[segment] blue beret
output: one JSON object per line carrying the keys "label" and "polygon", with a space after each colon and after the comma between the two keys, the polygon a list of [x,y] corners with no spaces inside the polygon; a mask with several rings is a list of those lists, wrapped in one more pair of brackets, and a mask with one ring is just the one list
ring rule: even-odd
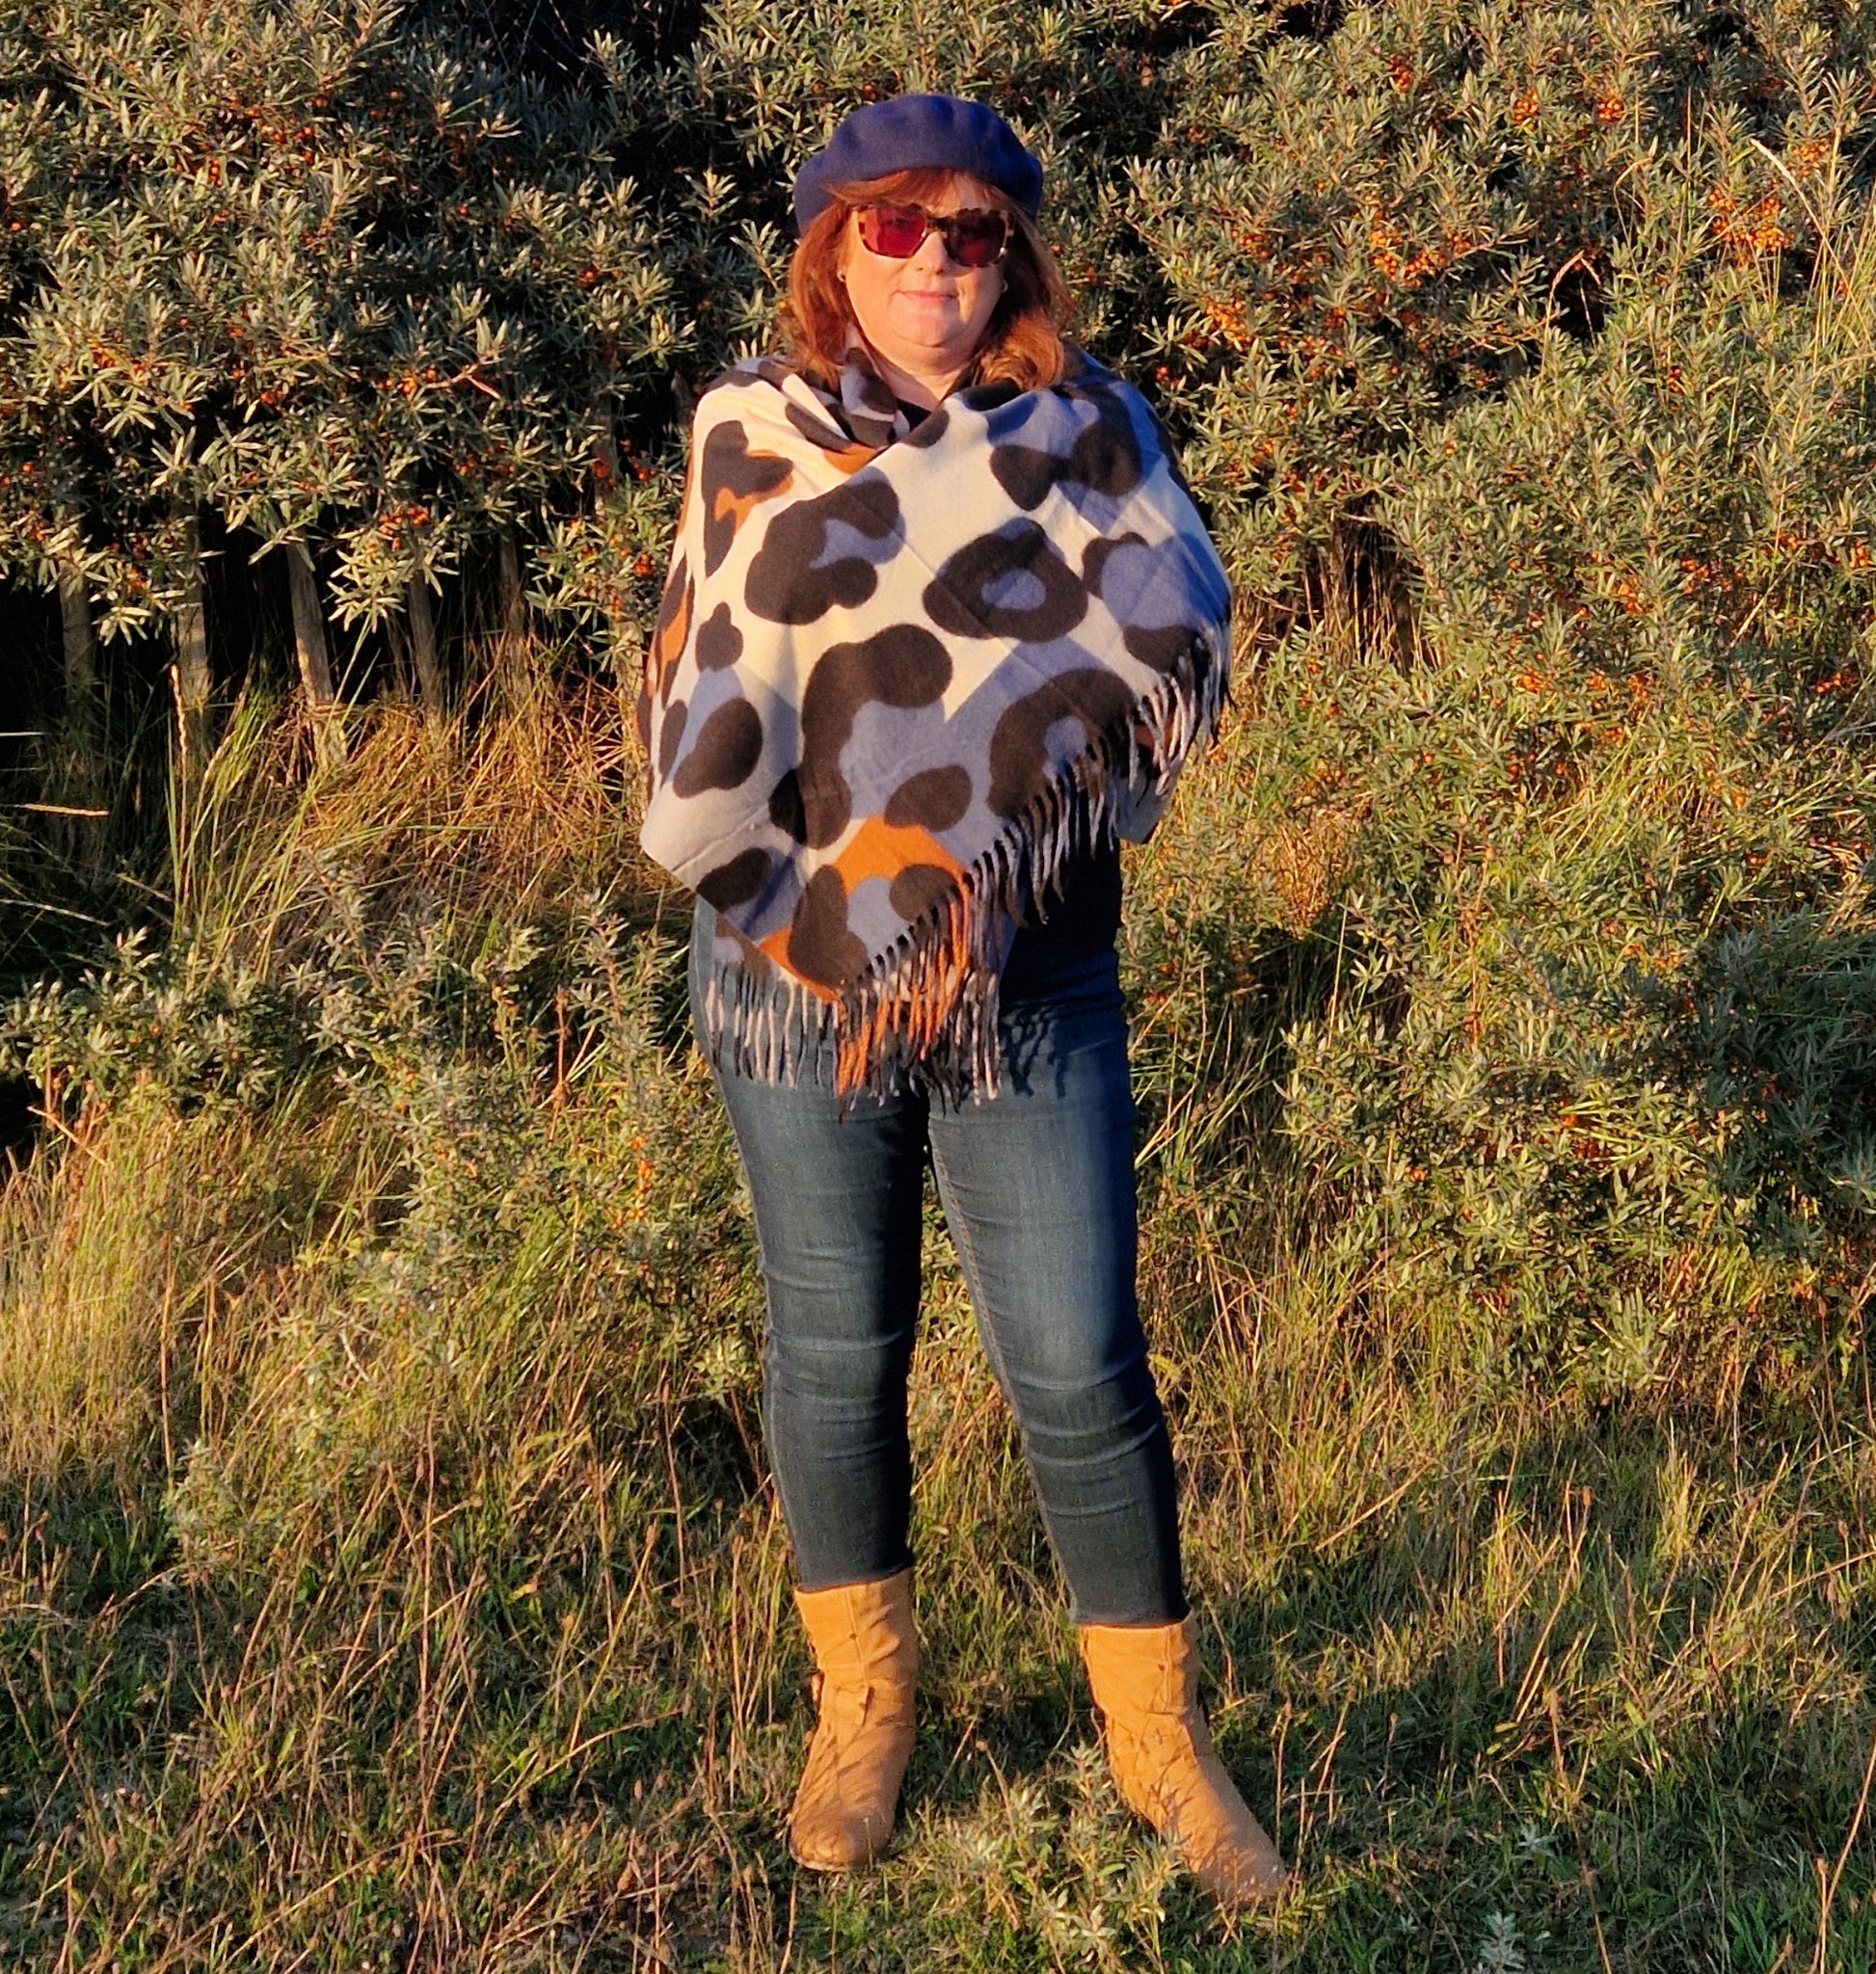
{"label": "blue beret", "polygon": [[792,189],[796,231],[801,231],[832,202],[834,188],[918,168],[947,168],[967,173],[1008,196],[1032,221],[1039,212],[1043,168],[999,114],[979,103],[941,94],[908,94],[864,105],[843,120],[826,145],[801,167]]}

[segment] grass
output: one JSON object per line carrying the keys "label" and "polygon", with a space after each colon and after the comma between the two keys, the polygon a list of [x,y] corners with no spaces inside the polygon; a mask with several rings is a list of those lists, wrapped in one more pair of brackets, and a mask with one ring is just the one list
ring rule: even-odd
{"label": "grass", "polygon": [[940,1228],[913,1412],[927,1694],[899,1846],[875,1875],[822,1882],[788,1864],[780,1824],[812,1715],[782,1533],[758,1443],[760,1301],[746,1205],[706,1076],[683,1040],[681,910],[632,859],[616,723],[603,700],[434,740],[393,708],[362,723],[350,767],[303,782],[253,725],[200,823],[188,917],[174,946],[39,1012],[39,1032],[67,1037],[57,1130],[0,1200],[0,1476],[7,1540],[0,1567],[0,1934],[22,1965],[49,1967],[750,1968],[1842,1969],[1876,1959],[1867,1825],[1875,1427],[1860,1334],[1808,1360],[1692,1351],[1622,1384],[1582,1316],[1553,1348],[1505,1328],[1458,1250],[1414,1253],[1327,1182],[1282,1121],[1307,1041],[1356,1004],[1367,794],[1298,797],[1279,659],[1134,872],[1126,952],[1137,1015],[1146,1294],[1182,1466],[1187,1539],[1219,1745],[1302,1881],[1277,1915],[1221,1923],[1108,1785],[1040,1524]]}
{"label": "grass", "polygon": [[1281,1910],[1225,1924],[1113,1799],[1038,1517],[936,1215],[913,1418],[926,1679],[900,1843],[877,1873],[831,1883],[793,1871],[780,1827],[812,1716],[784,1539],[759,1445],[761,1289],[733,1151],[683,1013],[683,910],[632,849],[632,749],[610,695],[527,695],[438,735],[394,705],[358,714],[347,766],[310,769],[273,707],[242,707],[175,839],[176,926],[21,1004],[4,1040],[39,1080],[47,1130],[0,1200],[0,1944],[34,1969],[1309,1969],[1311,1974],[1851,1974],[1876,1963],[1876,1418],[1865,1320],[1876,1279],[1876,768],[1871,759],[1868,315],[1869,226],[1829,240],[1810,291],[1711,255],[1699,186],[1641,217],[1593,352],[1545,330],[1527,372],[1405,448],[1365,528],[1412,576],[1375,604],[1376,570],[1334,571],[1245,663],[1231,722],[1131,871],[1123,958],[1135,1023],[1144,1295],[1182,1471],[1184,1525],[1219,1744],[1300,1878]]}

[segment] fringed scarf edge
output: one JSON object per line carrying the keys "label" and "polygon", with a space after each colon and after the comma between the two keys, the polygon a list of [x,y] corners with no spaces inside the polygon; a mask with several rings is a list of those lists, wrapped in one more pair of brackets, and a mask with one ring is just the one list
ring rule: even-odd
{"label": "fringed scarf edge", "polygon": [[1006,824],[995,842],[967,868],[956,893],[906,931],[837,998],[823,998],[778,967],[760,974],[730,959],[712,960],[706,973],[703,1007],[708,1054],[720,1066],[727,1052],[734,1073],[767,1081],[830,1083],[844,1104],[858,1094],[890,1097],[917,1080],[953,1101],[993,1097],[1000,1083],[999,986],[1009,937],[1034,899],[1046,900],[1071,860],[1113,834],[1123,799],[1135,789],[1164,794],[1198,737],[1214,737],[1229,687],[1228,627],[1196,631],[1183,658],[1114,728],[1103,733]]}

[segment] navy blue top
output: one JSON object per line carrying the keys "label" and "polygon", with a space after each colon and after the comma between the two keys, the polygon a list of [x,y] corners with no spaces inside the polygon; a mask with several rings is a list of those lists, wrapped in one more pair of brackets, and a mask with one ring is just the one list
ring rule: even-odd
{"label": "navy blue top", "polygon": [[1016,932],[1002,977],[1003,993],[1009,998],[1023,998],[1063,967],[1091,957],[1112,947],[1120,925],[1122,890],[1119,843],[1111,841],[1075,859],[1064,867],[1059,896],[1045,897],[1046,919],[1032,911],[1029,921]]}

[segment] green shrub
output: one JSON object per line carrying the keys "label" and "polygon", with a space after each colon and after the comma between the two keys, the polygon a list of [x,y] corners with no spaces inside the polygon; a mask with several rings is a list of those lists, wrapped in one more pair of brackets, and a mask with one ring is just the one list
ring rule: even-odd
{"label": "green shrub", "polygon": [[[254,679],[177,805],[163,927],[25,995],[3,1037],[47,1108],[47,1134],[1,1195],[0,1938],[43,1965],[1215,1967],[1864,1966],[1876,1948],[1861,1786],[1870,1740],[1867,1303],[1876,1279],[1876,773],[1868,742],[1876,547],[1868,22],[1822,4],[1396,7],[723,4],[528,80],[470,14],[251,5],[202,29],[175,10],[31,10],[0,32],[0,428],[9,567],[44,584],[76,553],[118,627],[189,605],[173,494],[237,523],[236,549],[305,538],[345,611],[394,611],[419,569],[487,583],[507,535],[562,644],[498,648],[563,685],[423,725],[393,702],[354,718],[349,759],[311,767]],[[1297,1904],[1226,1935],[1119,1812],[1092,1756],[1053,1565],[940,1240],[913,1411],[928,1680],[903,1847],[875,1879],[823,1888],[789,1876],[778,1823],[808,1720],[779,1519],[760,1466],[755,1253],[725,1127],[684,1036],[682,907],[631,851],[633,760],[602,660],[630,676],[675,506],[685,400],[735,349],[771,335],[791,171],[854,100],[933,85],[989,96],[1041,151],[1085,338],[1148,388],[1179,438],[1245,600],[1235,708],[1131,875],[1125,946],[1141,1118],[1142,1283],[1186,1481],[1184,1520],[1221,1748],[1302,1871]],[[236,81],[300,117],[283,147],[227,108]],[[255,271],[271,227],[326,215],[327,244]],[[265,327],[265,361],[233,377],[227,319]]]}

